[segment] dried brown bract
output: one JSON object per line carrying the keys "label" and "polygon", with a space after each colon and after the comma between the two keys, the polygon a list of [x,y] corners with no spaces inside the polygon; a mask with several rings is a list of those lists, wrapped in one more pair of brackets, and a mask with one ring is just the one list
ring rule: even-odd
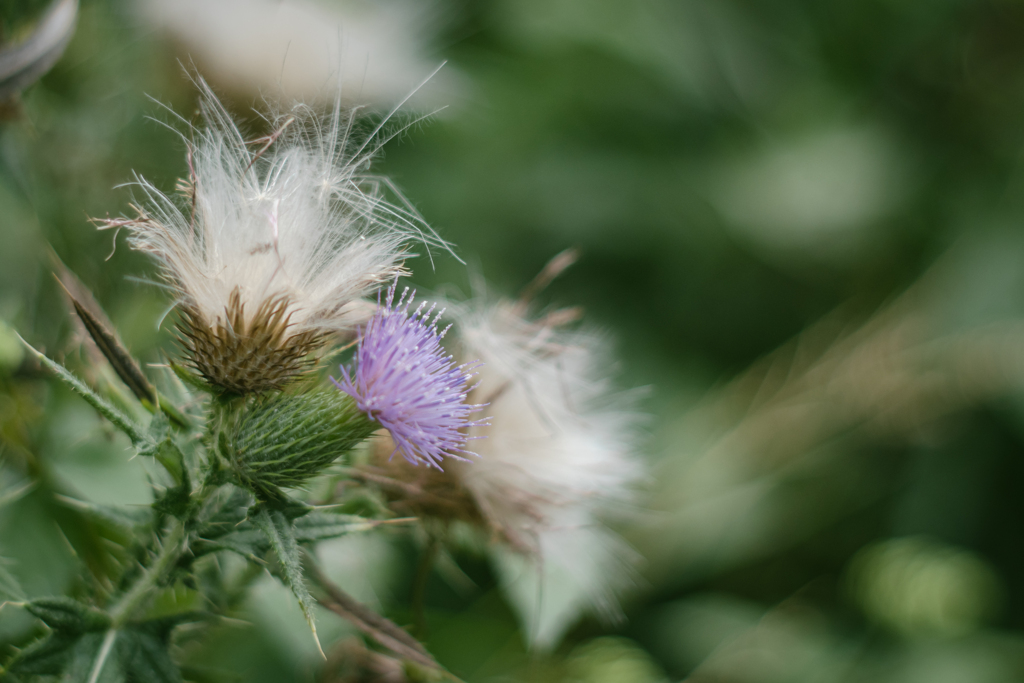
{"label": "dried brown bract", "polygon": [[261,393],[270,390],[279,390],[303,375],[313,364],[312,354],[326,343],[326,336],[311,330],[291,331],[287,298],[280,297],[263,301],[251,317],[246,316],[245,305],[237,289],[232,293],[223,316],[210,321],[194,307],[183,306],[179,327],[181,344],[188,363],[210,385],[238,394]]}

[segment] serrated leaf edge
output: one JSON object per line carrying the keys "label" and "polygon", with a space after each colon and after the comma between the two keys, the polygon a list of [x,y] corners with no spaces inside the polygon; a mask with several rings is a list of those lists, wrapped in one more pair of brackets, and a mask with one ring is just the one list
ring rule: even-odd
{"label": "serrated leaf edge", "polygon": [[313,611],[314,600],[306,587],[303,574],[300,550],[295,537],[293,524],[280,512],[262,508],[250,517],[266,536],[272,548],[280,561],[285,581],[297,599],[310,628],[320,654],[326,659],[317,634]]}

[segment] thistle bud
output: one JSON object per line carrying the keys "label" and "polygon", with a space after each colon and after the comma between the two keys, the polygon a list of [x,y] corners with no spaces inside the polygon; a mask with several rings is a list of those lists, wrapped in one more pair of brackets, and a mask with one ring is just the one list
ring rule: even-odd
{"label": "thistle bud", "polygon": [[279,395],[253,404],[241,415],[230,445],[231,464],[243,483],[256,490],[272,487],[294,487],[318,474],[371,435],[379,426],[367,418],[350,397],[336,392],[314,392],[297,395]]}

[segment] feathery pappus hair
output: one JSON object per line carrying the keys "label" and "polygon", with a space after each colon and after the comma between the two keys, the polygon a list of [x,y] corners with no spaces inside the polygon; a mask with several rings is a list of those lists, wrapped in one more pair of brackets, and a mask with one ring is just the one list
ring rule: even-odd
{"label": "feathery pappus hair", "polygon": [[308,369],[310,356],[334,334],[347,334],[369,317],[374,306],[364,298],[401,274],[411,241],[451,251],[385,178],[371,174],[369,166],[385,142],[398,133],[381,133],[397,108],[368,134],[358,134],[358,109],[343,110],[338,99],[333,110],[324,116],[301,103],[267,118],[271,134],[248,141],[219,100],[199,78],[201,124],[181,135],[186,142],[189,177],[179,182],[178,192],[166,194],[141,177],[134,183],[142,196],[134,217],[98,220],[100,229],[128,227],[131,247],[154,255],[180,309],[179,334],[186,361],[211,386],[227,392],[248,394],[281,388]]}
{"label": "feathery pappus hair", "polygon": [[612,365],[605,341],[592,332],[563,329],[561,324],[576,317],[573,309],[558,311],[531,321],[523,302],[500,301],[493,304],[475,304],[455,315],[462,355],[480,359],[479,386],[469,400],[489,404],[487,438],[475,443],[480,459],[468,464],[455,462],[452,467],[476,503],[492,532],[507,542],[504,550],[498,549],[498,566],[535,644],[552,645],[582,612],[592,608],[612,619],[619,615],[617,593],[632,583],[636,554],[605,522],[630,510],[635,486],[645,475],[636,453],[636,426],[639,418],[630,395],[613,392],[610,382]]}

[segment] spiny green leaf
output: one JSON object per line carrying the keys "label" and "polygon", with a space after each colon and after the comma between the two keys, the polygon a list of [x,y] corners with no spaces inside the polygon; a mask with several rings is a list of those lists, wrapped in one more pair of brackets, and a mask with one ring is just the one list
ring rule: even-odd
{"label": "spiny green leaf", "polygon": [[139,455],[150,457],[155,456],[155,451],[158,444],[167,438],[170,434],[170,425],[169,420],[165,415],[157,413],[153,415],[146,430],[146,434],[149,442],[139,449]]}
{"label": "spiny green leaf", "polygon": [[169,440],[165,440],[157,450],[157,458],[164,462],[165,466],[178,483],[157,497],[153,504],[153,508],[166,514],[182,519],[189,514],[192,501],[192,495],[191,480],[180,449]]}
{"label": "spiny green leaf", "polygon": [[140,446],[146,443],[146,438],[141,428],[130,418],[116,408],[60,364],[50,359],[19,337],[27,348],[35,355],[39,362],[49,369],[70,388],[84,398],[96,410],[130,438],[135,445]]}
{"label": "spiny green leaf", "polygon": [[69,666],[62,680],[71,683],[123,683],[126,679],[125,674],[116,658],[112,656],[118,633],[114,631],[108,631],[101,633],[90,633],[82,637],[73,649]]}
{"label": "spiny green leaf", "polygon": [[204,525],[200,531],[200,536],[207,538],[215,538],[231,532],[247,519],[249,510],[253,503],[253,495],[247,491],[237,487],[223,487],[210,497],[210,503],[209,507],[213,512],[207,517],[203,517]]}
{"label": "spiny green leaf", "polygon": [[250,559],[257,559],[257,555],[262,554],[258,548],[231,540],[221,544],[221,539],[230,536],[243,529],[248,530],[253,538],[267,547],[265,537],[247,521],[249,509],[254,501],[251,493],[237,487],[224,487],[211,496],[207,508],[213,511],[209,516],[200,518],[201,525],[197,529],[196,539],[189,549],[195,557],[221,550],[229,550],[240,554]]}
{"label": "spiny green leaf", "polygon": [[18,653],[8,664],[5,673],[17,675],[59,675],[67,669],[72,657],[72,651],[82,636],[59,632],[54,632],[48,636],[33,643]]}
{"label": "spiny green leaf", "polygon": [[169,631],[155,625],[139,624],[126,629],[119,634],[116,653],[121,667],[127,674],[130,680],[157,683],[181,683],[182,679],[178,668],[171,658],[168,651],[169,641]]}
{"label": "spiny green leaf", "polygon": [[297,598],[319,649],[320,645],[315,626],[313,610],[314,601],[305,584],[302,569],[301,551],[296,540],[293,524],[279,511],[261,508],[252,519],[265,535],[280,562],[284,580]]}
{"label": "spiny green leaf", "polygon": [[192,553],[196,557],[223,550],[233,552],[257,563],[270,547],[269,542],[262,532],[252,527],[228,534],[215,539],[199,539],[194,542],[191,548]]}
{"label": "spiny green leaf", "polygon": [[188,513],[192,494],[191,478],[184,455],[172,436],[168,419],[160,414],[155,414],[150,422],[147,445],[139,449],[139,455],[153,457],[160,462],[174,480],[176,485],[166,490],[163,494],[158,496],[153,505],[154,509],[182,519]]}
{"label": "spiny green leaf", "polygon": [[178,484],[187,483],[189,473],[183,453],[175,441],[171,432],[169,419],[161,413],[157,413],[152,417],[147,432],[148,440],[138,451],[140,456],[153,457],[160,462]]}
{"label": "spiny green leaf", "polygon": [[312,512],[304,516],[294,520],[295,536],[298,543],[312,543],[335,538],[354,533],[364,532],[377,528],[382,522],[378,520],[372,520],[357,516],[316,512]]}
{"label": "spiny green leaf", "polygon": [[183,453],[175,442],[169,437],[160,442],[156,450],[155,457],[165,468],[183,489],[191,489],[190,474]]}
{"label": "spiny green leaf", "polygon": [[179,519],[183,519],[188,515],[191,499],[191,491],[180,485],[168,489],[153,502],[153,509],[165,514],[170,515]]}
{"label": "spiny green leaf", "polygon": [[82,634],[71,634],[56,632],[20,652],[9,664],[5,673],[17,676],[60,676],[61,683],[123,683],[126,679],[121,665],[110,656],[113,649],[115,633],[107,631]]}
{"label": "spiny green leaf", "polygon": [[43,621],[52,629],[72,633],[83,633],[103,630],[109,627],[111,620],[109,615],[102,611],[67,597],[58,596],[38,598],[25,604],[25,609],[32,614]]}
{"label": "spiny green leaf", "polygon": [[[349,534],[370,531],[386,521],[372,520],[357,516],[313,512],[293,520],[292,527],[296,542],[302,544],[310,544],[343,536]],[[250,521],[235,525],[226,533],[201,533],[202,538],[193,545],[192,551],[197,556],[221,550],[231,551],[252,560],[260,558],[271,548],[267,536]]]}
{"label": "spiny green leaf", "polygon": [[169,653],[170,633],[176,625],[203,616],[198,613],[189,612],[139,623],[131,623],[119,631],[103,630],[84,633],[75,633],[59,630],[18,653],[7,666],[6,673],[27,676],[62,676],[61,680],[77,683],[114,683],[127,680],[149,683],[180,683],[182,678]]}

